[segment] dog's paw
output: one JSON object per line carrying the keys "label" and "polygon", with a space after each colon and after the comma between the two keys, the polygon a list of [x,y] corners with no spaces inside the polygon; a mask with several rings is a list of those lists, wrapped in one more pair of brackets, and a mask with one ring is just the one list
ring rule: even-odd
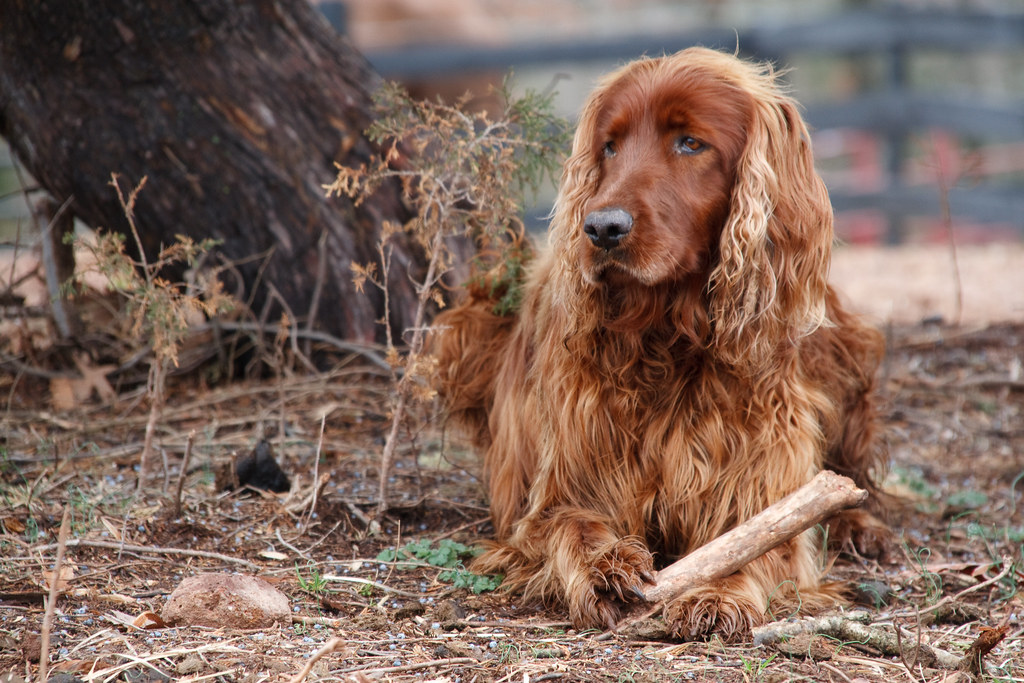
{"label": "dog's paw", "polygon": [[630,602],[645,599],[643,591],[645,585],[655,583],[652,555],[642,542],[634,537],[619,540],[594,558],[591,573],[599,592],[612,595],[622,602]]}
{"label": "dog's paw", "polygon": [[624,604],[644,600],[644,586],[654,583],[653,559],[649,551],[638,538],[626,538],[617,541],[594,555],[588,567],[583,567],[567,588],[567,601],[572,622],[579,628],[598,628],[613,627]]}
{"label": "dog's paw", "polygon": [[871,559],[882,559],[887,556],[892,542],[892,530],[875,516],[863,510],[848,510],[828,521],[828,533],[831,547],[838,551],[857,555]]}
{"label": "dog's paw", "polygon": [[764,605],[760,605],[748,594],[721,586],[713,586],[687,592],[667,604],[664,611],[665,621],[674,638],[685,640],[701,639],[716,635],[727,642],[747,637],[753,628],[764,621]]}

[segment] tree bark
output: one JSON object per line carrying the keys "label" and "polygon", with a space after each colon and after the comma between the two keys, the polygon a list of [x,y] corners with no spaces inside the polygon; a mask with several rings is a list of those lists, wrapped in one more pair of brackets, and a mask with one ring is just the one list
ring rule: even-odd
{"label": "tree bark", "polygon": [[[365,59],[304,0],[104,0],[6,0],[0,4],[0,131],[20,161],[59,205],[71,197],[70,211],[90,226],[125,232],[128,228],[109,178],[117,172],[126,188],[149,176],[135,210],[145,249],[150,257],[180,234],[223,241],[218,252],[238,265],[254,313],[275,320],[284,301],[292,317],[305,324],[317,286],[319,240],[323,234],[327,261],[314,328],[351,340],[380,339],[383,296],[354,292],[349,264],[376,262],[380,221],[408,218],[397,187],[388,186],[358,208],[347,199],[326,199],[322,187],[336,176],[334,164],[359,165],[379,151],[362,135],[370,120],[370,93],[378,81]],[[392,277],[392,329],[400,331],[410,324],[416,298],[408,277]],[[423,265],[422,253],[409,242],[397,247],[394,263],[415,270]]]}

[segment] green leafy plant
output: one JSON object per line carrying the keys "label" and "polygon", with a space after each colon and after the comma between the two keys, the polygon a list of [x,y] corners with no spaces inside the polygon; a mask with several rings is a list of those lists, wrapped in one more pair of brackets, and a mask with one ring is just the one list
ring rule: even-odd
{"label": "green leafy plant", "polygon": [[422,539],[408,543],[400,548],[393,548],[382,550],[376,557],[377,561],[384,562],[400,562],[405,561],[405,566],[415,566],[424,563],[437,567],[448,568],[453,568],[457,566],[465,559],[470,559],[478,553],[475,549],[450,539],[442,539],[435,545],[428,539]]}
{"label": "green leafy plant", "polygon": [[517,643],[511,640],[500,641],[497,647],[499,651],[498,660],[498,664],[506,665],[513,664],[520,661],[521,657],[521,648]]}
{"label": "green leafy plant", "polygon": [[314,563],[307,564],[307,575],[304,577],[297,564],[295,568],[298,584],[301,590],[314,595],[319,595],[326,591],[327,580]]}
{"label": "green leafy plant", "polygon": [[741,660],[743,664],[744,675],[744,679],[756,681],[761,677],[765,670],[777,657],[779,653],[774,653],[766,659],[748,659],[741,655]]}
{"label": "green leafy plant", "polygon": [[425,565],[446,569],[438,574],[438,579],[451,584],[456,588],[466,588],[477,594],[497,589],[501,584],[503,577],[499,575],[479,575],[471,572],[465,568],[464,563],[479,554],[480,550],[449,539],[442,539],[436,545],[427,539],[421,539],[406,544],[400,548],[391,548],[382,550],[375,559],[380,562],[394,562],[397,569],[407,569]]}
{"label": "green leafy plant", "polygon": [[[509,245],[521,245],[523,228],[520,214],[526,190],[536,190],[545,176],[554,177],[569,139],[567,123],[553,114],[552,94],[527,93],[521,98],[512,98],[506,81],[501,93],[505,106],[498,117],[468,110],[468,96],[451,105],[438,101],[415,101],[399,85],[387,84],[376,94],[376,120],[366,135],[383,149],[381,158],[357,168],[340,167],[335,181],[325,187],[328,195],[347,195],[358,204],[386,183],[397,182],[415,214],[404,226],[389,222],[382,224],[377,263],[352,264],[354,282],[360,291],[368,283],[384,292],[384,320],[389,362],[395,368],[391,420],[380,463],[377,518],[387,509],[387,482],[400,431],[412,401],[434,396],[428,380],[433,373],[433,359],[423,352],[428,312],[432,305],[444,306],[440,282],[456,263],[454,245],[469,239],[483,263],[501,263]],[[423,248],[427,263],[425,274],[415,282],[417,302],[406,353],[400,353],[392,340],[387,296],[392,260],[392,237],[404,232]],[[514,298],[515,288],[506,286],[504,291]],[[518,274],[516,265],[506,271]],[[514,306],[514,299],[504,305]]]}
{"label": "green leafy plant", "polygon": [[444,582],[449,583],[455,588],[465,588],[476,594],[497,590],[500,586],[504,577],[500,575],[482,575],[473,573],[464,568],[460,567],[455,569],[442,572],[438,575],[438,579]]}

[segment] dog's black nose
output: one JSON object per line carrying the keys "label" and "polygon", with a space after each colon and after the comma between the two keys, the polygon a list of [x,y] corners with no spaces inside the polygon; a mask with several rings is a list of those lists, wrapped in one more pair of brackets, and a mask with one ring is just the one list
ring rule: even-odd
{"label": "dog's black nose", "polygon": [[584,221],[584,232],[595,246],[607,250],[615,248],[626,235],[631,231],[633,218],[628,212],[620,208],[610,208],[594,211],[587,215]]}

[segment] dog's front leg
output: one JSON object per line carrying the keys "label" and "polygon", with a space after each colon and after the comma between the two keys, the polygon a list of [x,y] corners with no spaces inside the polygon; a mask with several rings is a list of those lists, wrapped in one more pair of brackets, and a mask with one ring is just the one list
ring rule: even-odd
{"label": "dog's front leg", "polygon": [[641,538],[633,536],[619,536],[613,529],[613,521],[600,513],[576,507],[554,507],[528,516],[521,521],[509,542],[522,552],[536,556],[538,574],[529,580],[543,592],[565,604],[573,624],[579,628],[601,628],[614,625],[624,604],[643,599],[643,585],[653,582],[653,558]]}

